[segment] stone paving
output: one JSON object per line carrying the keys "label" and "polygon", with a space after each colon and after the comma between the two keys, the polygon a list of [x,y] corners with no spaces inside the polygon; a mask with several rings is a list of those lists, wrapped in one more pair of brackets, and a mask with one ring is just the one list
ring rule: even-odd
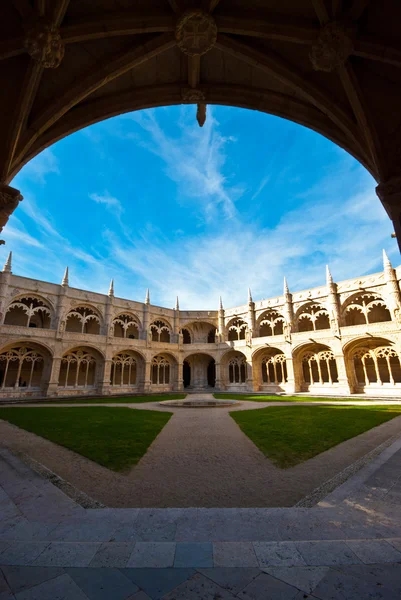
{"label": "stone paving", "polygon": [[281,600],[317,598],[321,600],[368,599],[401,599],[401,440],[397,440],[368,465],[313,508],[217,509],[197,508],[165,509],[84,509],[6,450],[0,450],[0,600],[85,600],[89,599],[138,600],[228,600],[236,598],[244,600]]}

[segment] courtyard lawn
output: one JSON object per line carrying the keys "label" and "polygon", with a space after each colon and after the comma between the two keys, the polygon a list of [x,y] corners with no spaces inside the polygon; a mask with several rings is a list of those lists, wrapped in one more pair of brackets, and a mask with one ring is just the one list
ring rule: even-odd
{"label": "courtyard lawn", "polygon": [[[44,404],[60,403],[73,404],[84,404],[91,403],[100,404],[123,403],[132,404],[152,402],[160,402],[165,400],[184,399],[187,394],[166,394],[162,395],[127,396],[116,396],[93,398],[94,397],[68,398],[57,398],[43,402],[39,401]],[[32,403],[37,403],[37,401],[32,400]]]}
{"label": "courtyard lawn", "polygon": [[362,398],[355,398],[345,397],[341,398],[323,397],[288,396],[269,395],[257,394],[216,393],[212,395],[217,399],[233,399],[245,401],[264,402],[315,402],[340,401],[338,402],[365,400]]}
{"label": "courtyard lawn", "polygon": [[78,453],[107,468],[116,471],[126,470],[137,463],[146,452],[150,445],[170,419],[172,413],[141,410],[132,410],[128,408],[95,407],[49,408],[6,408],[0,408],[0,418]]}
{"label": "courtyard lawn", "polygon": [[394,418],[401,415],[401,407],[395,406],[387,407],[386,406],[327,406],[271,407],[254,410],[237,411],[229,413],[242,430],[267,457],[277,466],[281,468],[289,468],[307,460],[340,443]]}

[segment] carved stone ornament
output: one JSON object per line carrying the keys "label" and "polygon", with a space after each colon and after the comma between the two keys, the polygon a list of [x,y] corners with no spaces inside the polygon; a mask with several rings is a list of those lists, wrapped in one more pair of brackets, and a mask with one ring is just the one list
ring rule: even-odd
{"label": "carved stone ornament", "polygon": [[394,176],[387,181],[379,184],[376,188],[376,192],[381,201],[385,201],[386,197],[401,193],[401,176]]}
{"label": "carved stone ornament", "polygon": [[25,47],[30,56],[36,61],[40,63],[45,68],[57,68],[63,59],[65,50],[63,41],[60,34],[59,29],[44,18],[40,18],[28,24],[26,28]]}
{"label": "carved stone ornament", "polygon": [[314,69],[320,71],[330,72],[334,70],[345,63],[353,50],[353,46],[352,31],[350,27],[339,21],[335,21],[325,24],[321,29],[317,39],[313,44],[309,56],[310,60]]}
{"label": "carved stone ornament", "polygon": [[182,99],[184,103],[194,104],[203,103],[206,101],[205,94],[201,91],[202,90],[189,88],[189,89],[184,90],[182,93]]}
{"label": "carved stone ornament", "polygon": [[19,202],[23,200],[22,196],[18,190],[10,186],[0,183],[0,231],[4,228],[10,216],[18,206]]}
{"label": "carved stone ornament", "polygon": [[208,52],[215,44],[217,37],[217,27],[213,18],[210,14],[206,13],[200,9],[194,9],[185,12],[180,18],[177,23],[175,33],[177,44],[182,52],[190,56],[202,55]]}

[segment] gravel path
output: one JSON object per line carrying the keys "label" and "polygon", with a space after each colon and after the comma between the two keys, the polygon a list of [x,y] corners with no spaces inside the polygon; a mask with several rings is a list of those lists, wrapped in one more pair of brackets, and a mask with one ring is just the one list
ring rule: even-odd
{"label": "gravel path", "polygon": [[[0,438],[4,446],[28,454],[93,498],[111,507],[258,507],[291,506],[326,481],[389,438],[401,433],[401,416],[337,446],[300,465],[286,470],[276,468],[241,431],[229,414],[233,407],[225,408],[191,409],[181,408],[168,410],[175,413],[138,464],[127,474],[114,473],[73,452],[0,420]],[[125,405],[136,410],[167,410],[156,403]],[[268,403],[244,402],[234,410],[268,407]],[[279,403],[280,407],[296,405]]]}

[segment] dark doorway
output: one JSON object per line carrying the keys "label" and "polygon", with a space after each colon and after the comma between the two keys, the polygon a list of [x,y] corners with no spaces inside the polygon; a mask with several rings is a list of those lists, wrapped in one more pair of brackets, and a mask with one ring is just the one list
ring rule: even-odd
{"label": "dark doorway", "polygon": [[215,387],[216,377],[216,368],[215,361],[213,358],[209,363],[207,370],[207,376],[208,386],[213,387]]}
{"label": "dark doorway", "polygon": [[184,388],[189,386],[191,382],[191,369],[190,364],[186,361],[184,361],[183,366],[183,382]]}

